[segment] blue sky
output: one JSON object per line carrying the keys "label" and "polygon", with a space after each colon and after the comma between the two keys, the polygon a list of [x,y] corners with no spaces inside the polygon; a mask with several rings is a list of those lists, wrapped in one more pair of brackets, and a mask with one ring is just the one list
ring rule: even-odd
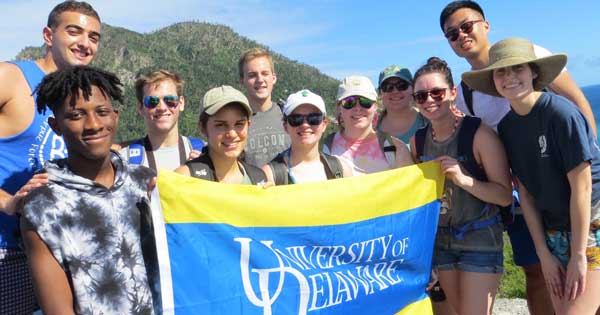
{"label": "blue sky", "polygon": [[[391,1],[309,0],[304,1],[220,0],[178,0],[162,1],[90,0],[105,23],[143,33],[151,32],[176,22],[194,20],[228,25],[237,33],[257,41],[294,60],[317,67],[323,72],[339,79],[351,74],[367,75],[375,81],[380,70],[392,63],[402,64],[414,71],[431,56],[437,56],[447,60],[456,76],[469,69],[467,62],[455,56],[439,28],[439,14],[448,1],[411,0]],[[568,69],[581,86],[600,84],[600,17],[600,0],[553,1],[507,0],[503,1],[479,1],[491,26],[490,39],[494,42],[510,36],[524,37],[554,52],[563,52],[569,55]],[[49,12],[59,1],[35,0],[0,0],[0,9],[2,13],[0,39],[0,60],[10,60],[26,45],[42,45],[41,34]]]}

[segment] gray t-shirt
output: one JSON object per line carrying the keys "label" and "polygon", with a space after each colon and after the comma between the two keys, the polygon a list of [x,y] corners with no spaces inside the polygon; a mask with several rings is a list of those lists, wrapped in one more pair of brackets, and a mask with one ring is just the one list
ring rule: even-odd
{"label": "gray t-shirt", "polygon": [[290,145],[290,139],[283,127],[283,114],[280,108],[274,104],[270,109],[264,112],[257,112],[252,116],[248,134],[248,138],[245,150],[245,161],[250,164],[255,166],[260,167],[269,162],[281,152],[287,149]]}

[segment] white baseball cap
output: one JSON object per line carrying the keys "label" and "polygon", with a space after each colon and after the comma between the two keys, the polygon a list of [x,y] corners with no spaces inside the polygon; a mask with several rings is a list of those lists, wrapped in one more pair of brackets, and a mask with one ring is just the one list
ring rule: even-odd
{"label": "white baseball cap", "polygon": [[283,108],[283,113],[287,116],[291,114],[297,107],[303,104],[309,104],[314,106],[319,109],[321,113],[326,114],[326,109],[325,104],[321,96],[314,93],[307,89],[304,89],[289,95]]}
{"label": "white baseball cap", "polygon": [[339,101],[349,96],[355,95],[364,97],[369,99],[373,101],[377,101],[377,93],[370,79],[364,76],[353,75],[344,78],[341,84],[339,85],[336,99]]}

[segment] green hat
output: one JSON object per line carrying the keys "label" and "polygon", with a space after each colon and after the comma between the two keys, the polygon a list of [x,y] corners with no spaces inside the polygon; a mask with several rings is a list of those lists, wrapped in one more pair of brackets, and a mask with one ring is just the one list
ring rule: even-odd
{"label": "green hat", "polygon": [[471,88],[493,96],[501,96],[497,91],[493,79],[493,70],[516,65],[532,63],[536,64],[538,68],[537,78],[533,80],[533,88],[539,91],[552,82],[560,73],[565,66],[567,61],[567,56],[564,54],[555,54],[541,58],[536,57],[533,44],[529,41],[525,39],[513,37],[498,42],[491,47],[489,53],[490,63],[488,67],[480,70],[465,72],[462,76],[462,80]]}
{"label": "green hat", "polygon": [[382,82],[389,78],[396,77],[401,79],[411,84],[412,84],[413,77],[409,69],[399,65],[394,64],[387,67],[382,71],[381,71],[379,75],[378,86],[380,90]]}
{"label": "green hat", "polygon": [[213,88],[206,92],[203,98],[203,101],[200,108],[200,113],[206,112],[210,116],[214,115],[218,111],[225,106],[232,103],[238,103],[242,105],[247,112],[248,116],[252,116],[252,110],[247,99],[243,93],[232,87],[227,85],[217,87]]}

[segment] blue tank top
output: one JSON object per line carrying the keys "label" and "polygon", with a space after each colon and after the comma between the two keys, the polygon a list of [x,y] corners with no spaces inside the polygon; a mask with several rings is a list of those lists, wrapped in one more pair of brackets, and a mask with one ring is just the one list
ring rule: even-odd
{"label": "blue tank top", "polygon": [[[47,110],[45,114],[40,114],[35,109],[33,121],[25,130],[18,134],[10,137],[0,138],[0,187],[12,195],[33,176],[34,172],[42,168],[45,161],[52,159],[65,158],[68,153],[63,139],[52,131],[47,121],[48,117],[52,116],[51,110]],[[0,212],[0,248],[17,248],[16,236],[18,223],[15,216],[10,216]],[[32,92],[46,75],[35,62],[31,61],[13,62],[22,72]],[[38,96],[33,94],[34,101]]]}

